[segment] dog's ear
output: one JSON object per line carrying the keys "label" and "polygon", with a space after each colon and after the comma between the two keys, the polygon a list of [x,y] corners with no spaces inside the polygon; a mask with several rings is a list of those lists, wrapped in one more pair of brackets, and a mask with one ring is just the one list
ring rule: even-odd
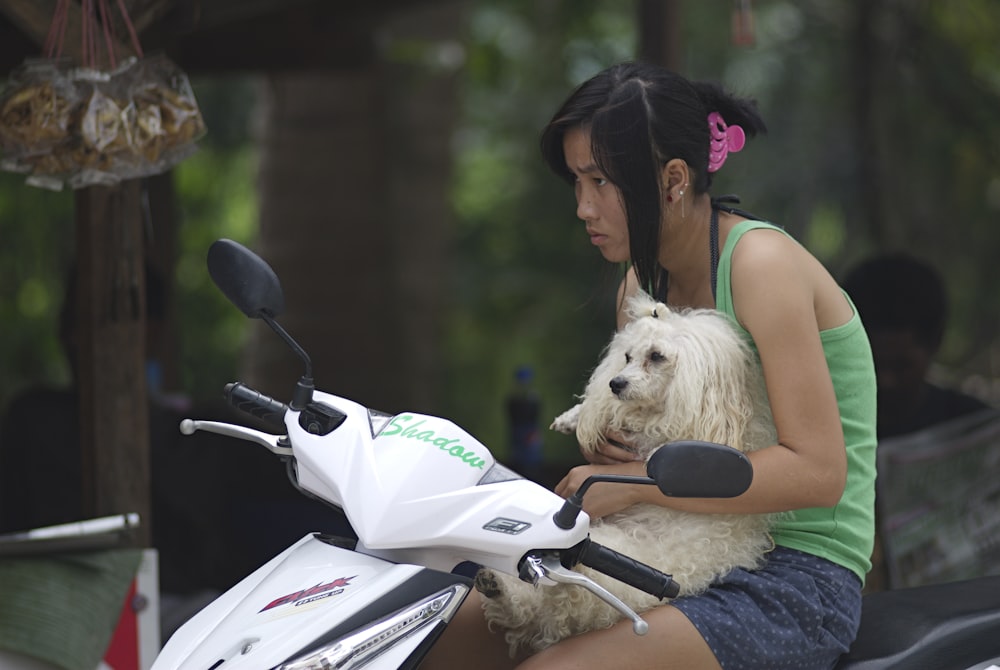
{"label": "dog's ear", "polygon": [[671,311],[667,305],[661,302],[652,302],[637,309],[633,315],[633,319],[640,317],[665,318]]}
{"label": "dog's ear", "polygon": [[641,317],[647,317],[662,318],[671,311],[664,303],[655,301],[651,296],[643,292],[639,292],[632,297],[628,306],[628,314],[632,322]]}

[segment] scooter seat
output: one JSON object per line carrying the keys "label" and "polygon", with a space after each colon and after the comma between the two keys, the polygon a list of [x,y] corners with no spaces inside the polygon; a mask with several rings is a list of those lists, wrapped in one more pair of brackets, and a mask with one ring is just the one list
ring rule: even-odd
{"label": "scooter seat", "polygon": [[954,670],[960,668],[984,667],[984,661],[1000,658],[1000,576],[996,576],[874,593],[864,596],[860,630],[850,652],[842,658],[835,670],[886,670],[894,668],[919,668],[923,670]]}

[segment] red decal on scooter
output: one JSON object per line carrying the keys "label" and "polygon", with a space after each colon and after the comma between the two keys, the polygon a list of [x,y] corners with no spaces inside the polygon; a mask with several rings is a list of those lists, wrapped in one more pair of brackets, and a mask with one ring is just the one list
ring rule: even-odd
{"label": "red decal on scooter", "polygon": [[327,583],[321,584],[286,595],[274,600],[259,611],[259,613],[282,605],[299,603],[303,601],[310,602],[342,592],[344,587],[348,586],[350,582],[356,576],[339,578]]}

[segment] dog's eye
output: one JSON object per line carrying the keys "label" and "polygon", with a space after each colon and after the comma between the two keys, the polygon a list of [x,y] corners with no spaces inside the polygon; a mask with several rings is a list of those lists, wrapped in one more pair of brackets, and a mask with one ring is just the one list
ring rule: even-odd
{"label": "dog's eye", "polygon": [[632,359],[632,358],[631,354],[627,353],[625,355],[626,364],[631,363]]}
{"label": "dog's eye", "polygon": [[665,360],[665,356],[658,351],[654,351],[649,354],[649,360],[655,363],[661,362]]}

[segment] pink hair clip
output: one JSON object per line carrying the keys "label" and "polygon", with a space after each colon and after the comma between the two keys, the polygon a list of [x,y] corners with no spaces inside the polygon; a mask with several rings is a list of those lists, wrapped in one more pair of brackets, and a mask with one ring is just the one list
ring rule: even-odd
{"label": "pink hair clip", "polygon": [[729,152],[738,152],[744,147],[746,139],[744,130],[738,125],[727,126],[721,115],[717,112],[713,112],[708,115],[709,128],[711,137],[708,167],[708,172],[714,172],[720,169],[727,159]]}

